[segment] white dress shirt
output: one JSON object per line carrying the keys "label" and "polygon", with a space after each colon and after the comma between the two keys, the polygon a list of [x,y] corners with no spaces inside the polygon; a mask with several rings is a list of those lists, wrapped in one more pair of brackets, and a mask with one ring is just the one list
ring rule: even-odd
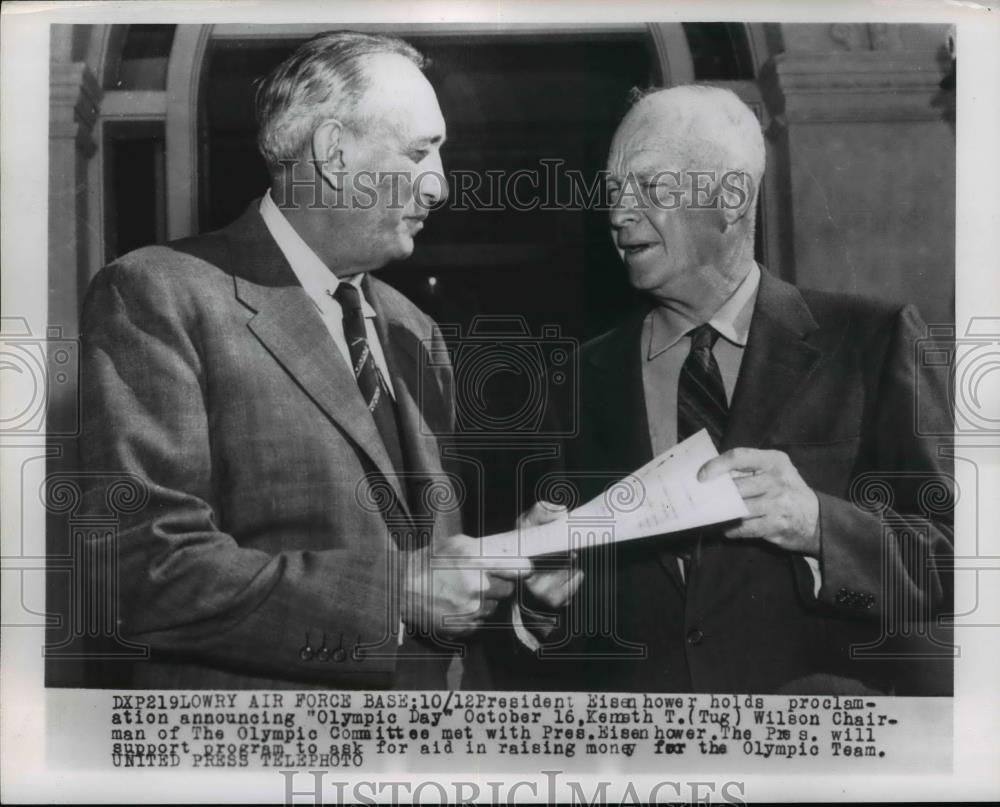
{"label": "white dress shirt", "polygon": [[393,397],[395,396],[384,353],[374,322],[376,313],[365,297],[362,287],[363,272],[343,279],[337,277],[305,242],[288,221],[274,202],[269,190],[261,200],[259,210],[266,226],[305,291],[315,306],[340,353],[353,373],[353,363],[344,333],[342,307],[333,296],[341,282],[349,282],[357,287],[360,294],[369,345],[377,368]]}

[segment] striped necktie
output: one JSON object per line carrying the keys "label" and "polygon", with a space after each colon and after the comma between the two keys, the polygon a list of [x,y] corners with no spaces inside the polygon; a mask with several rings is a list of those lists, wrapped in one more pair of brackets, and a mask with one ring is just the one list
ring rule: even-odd
{"label": "striped necktie", "polygon": [[[677,406],[677,435],[679,443],[705,427],[717,449],[721,446],[729,410],[725,390],[720,371],[712,350],[719,335],[710,325],[704,324],[688,332],[691,339],[690,351],[682,367],[678,383]],[[698,531],[690,540],[676,543],[674,551],[684,562],[684,576],[686,581],[690,580],[694,561],[700,557],[702,531]]]}
{"label": "striped necktie", "polygon": [[405,469],[394,402],[387,385],[375,362],[368,339],[364,313],[362,309],[360,290],[352,283],[340,282],[333,296],[341,306],[343,327],[355,378],[367,407],[372,416],[394,468],[400,473]]}
{"label": "striped necktie", "polygon": [[678,384],[677,417],[677,431],[678,441],[684,440],[703,428],[707,429],[717,449],[721,446],[729,411],[725,390],[718,364],[712,351],[719,335],[710,325],[704,324],[689,332],[691,339],[690,351],[682,367]]}

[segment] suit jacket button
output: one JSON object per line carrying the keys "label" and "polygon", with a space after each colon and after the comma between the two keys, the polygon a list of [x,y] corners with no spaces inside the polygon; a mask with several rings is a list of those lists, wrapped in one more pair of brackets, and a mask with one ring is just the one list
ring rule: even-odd
{"label": "suit jacket button", "polygon": [[332,658],[334,662],[341,663],[346,659],[347,654],[345,650],[341,647],[332,652]]}
{"label": "suit jacket button", "polygon": [[696,628],[689,631],[686,638],[688,643],[694,646],[699,645],[703,641],[704,635],[702,631]]}

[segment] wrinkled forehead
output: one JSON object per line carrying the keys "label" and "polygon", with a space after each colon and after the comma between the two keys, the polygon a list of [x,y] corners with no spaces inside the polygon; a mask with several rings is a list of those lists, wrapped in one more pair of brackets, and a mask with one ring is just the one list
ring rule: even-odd
{"label": "wrinkled forehead", "polygon": [[629,173],[640,174],[683,169],[684,144],[688,133],[679,131],[675,120],[673,128],[669,115],[653,110],[634,109],[626,116],[613,137],[608,156],[607,169],[611,177],[621,177]]}
{"label": "wrinkled forehead", "polygon": [[656,174],[661,172],[683,170],[686,166],[686,160],[678,144],[666,138],[636,138],[613,142],[608,155],[607,170],[610,178],[623,178],[630,174],[638,177]]}

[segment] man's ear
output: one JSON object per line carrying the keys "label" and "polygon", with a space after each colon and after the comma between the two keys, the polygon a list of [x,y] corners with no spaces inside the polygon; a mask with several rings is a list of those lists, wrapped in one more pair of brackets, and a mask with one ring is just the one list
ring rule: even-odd
{"label": "man's ear", "polygon": [[343,186],[345,164],[342,141],[344,129],[343,124],[335,119],[329,119],[322,122],[313,133],[311,147],[311,156],[314,166],[327,180],[335,190],[341,190]]}
{"label": "man's ear", "polygon": [[747,171],[733,171],[725,174],[722,178],[717,199],[725,230],[733,226],[748,216],[753,209],[758,190],[757,185],[753,178]]}

